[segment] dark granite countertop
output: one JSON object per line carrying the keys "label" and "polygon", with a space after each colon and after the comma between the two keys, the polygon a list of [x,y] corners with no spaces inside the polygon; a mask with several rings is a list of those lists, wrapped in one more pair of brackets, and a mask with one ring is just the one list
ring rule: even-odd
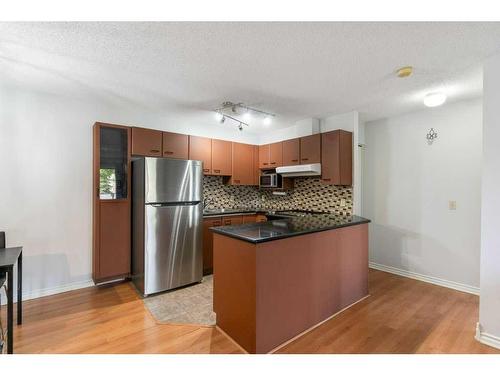
{"label": "dark granite countertop", "polygon": [[252,223],[240,225],[236,225],[216,227],[211,228],[212,232],[242,240],[247,242],[256,243],[282,239],[284,238],[340,228],[355,225],[369,223],[369,220],[359,216],[342,216],[331,214],[315,214],[301,217],[293,217],[284,219],[272,220],[266,222]]}
{"label": "dark granite countertop", "polygon": [[203,217],[220,216],[234,215],[241,214],[267,213],[270,210],[266,210],[261,208],[231,208],[229,209],[208,209],[203,211]]}

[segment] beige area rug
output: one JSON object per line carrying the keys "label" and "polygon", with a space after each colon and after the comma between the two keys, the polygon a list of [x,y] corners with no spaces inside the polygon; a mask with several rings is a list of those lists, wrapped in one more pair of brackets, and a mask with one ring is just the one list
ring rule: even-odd
{"label": "beige area rug", "polygon": [[204,277],[201,283],[169,292],[145,298],[144,301],[145,305],[155,318],[163,323],[191,324],[208,325],[215,325],[215,314],[213,311],[213,277],[210,275]]}

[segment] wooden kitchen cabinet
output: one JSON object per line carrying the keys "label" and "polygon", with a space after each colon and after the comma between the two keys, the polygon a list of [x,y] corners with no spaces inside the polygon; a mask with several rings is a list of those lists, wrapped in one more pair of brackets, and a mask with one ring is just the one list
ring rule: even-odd
{"label": "wooden kitchen cabinet", "polygon": [[254,145],[253,148],[253,185],[259,186],[260,182],[260,178],[259,159],[259,146]]}
{"label": "wooden kitchen cabinet", "polygon": [[131,128],[114,124],[96,123],[93,128],[93,198],[92,261],[92,277],[95,284],[115,279],[130,277],[131,265],[131,245],[130,241],[131,233],[131,196],[130,192],[131,186],[130,176],[131,162]]}
{"label": "wooden kitchen cabinet", "polygon": [[261,214],[257,214],[256,217],[256,222],[263,222],[267,221],[267,217],[265,215]]}
{"label": "wooden kitchen cabinet", "polygon": [[175,133],[167,132],[163,132],[162,137],[162,153],[163,157],[181,159],[188,159],[189,154],[188,149],[189,144],[189,140],[187,135]]}
{"label": "wooden kitchen cabinet", "polygon": [[212,139],[203,137],[193,136],[189,135],[189,160],[201,160],[203,163],[203,172],[206,176],[212,174]]}
{"label": "wooden kitchen cabinet", "polygon": [[255,218],[257,217],[257,215],[233,215],[235,216],[215,217],[203,218],[203,275],[211,274],[213,271],[213,234],[210,228],[219,226],[228,225],[237,225],[242,224],[245,222],[255,222],[255,219],[252,221],[244,221],[249,220],[251,216]]}
{"label": "wooden kitchen cabinet", "polygon": [[260,145],[259,148],[259,168],[262,169],[269,169],[271,168],[269,164],[270,162],[270,146],[271,145],[268,144],[264,145]]}
{"label": "wooden kitchen cabinet", "polygon": [[223,217],[223,225],[238,225],[243,224],[243,216],[237,215],[235,216],[227,216]]}
{"label": "wooden kitchen cabinet", "polygon": [[214,218],[205,218],[203,221],[203,275],[211,274],[213,270],[213,235],[210,228],[223,225],[222,217],[218,217]]}
{"label": "wooden kitchen cabinet", "polygon": [[304,164],[321,163],[321,134],[316,134],[300,138],[300,164]]}
{"label": "wooden kitchen cabinet", "polygon": [[283,165],[283,146],[282,142],[277,142],[269,145],[269,155],[270,153],[269,161],[269,165],[273,168],[279,167]]}
{"label": "wooden kitchen cabinet", "polygon": [[215,139],[212,139],[212,174],[226,176],[230,176],[232,172],[232,142]]}
{"label": "wooden kitchen cabinet", "polygon": [[334,185],[352,185],[352,165],[353,143],[353,136],[351,132],[340,130],[333,131],[321,134],[322,152],[322,174],[321,179],[323,183]]}
{"label": "wooden kitchen cabinet", "polygon": [[256,222],[257,218],[257,216],[256,214],[252,214],[250,215],[243,215],[242,218],[242,223],[244,224],[248,223],[252,223]]}
{"label": "wooden kitchen cabinet", "polygon": [[300,162],[300,139],[298,138],[287,140],[282,142],[283,153],[283,166],[298,165]]}
{"label": "wooden kitchen cabinet", "polygon": [[232,142],[232,170],[230,182],[233,185],[253,185],[255,176],[254,163],[254,146],[252,145],[234,142]]}
{"label": "wooden kitchen cabinet", "polygon": [[162,132],[157,130],[134,127],[132,129],[132,155],[145,156],[154,156],[158,157],[162,156]]}

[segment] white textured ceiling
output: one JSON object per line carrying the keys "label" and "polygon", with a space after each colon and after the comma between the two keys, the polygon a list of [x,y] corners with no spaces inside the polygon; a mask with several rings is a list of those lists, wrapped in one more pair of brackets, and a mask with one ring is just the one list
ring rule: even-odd
{"label": "white textured ceiling", "polygon": [[[213,121],[213,115],[208,111],[226,100],[240,101],[278,114],[272,128],[290,126],[297,120],[312,117],[320,118],[357,109],[366,121],[423,108],[422,98],[425,93],[438,89],[447,91],[450,101],[481,95],[482,87],[481,61],[500,50],[500,23],[167,23],[0,23],[0,82],[63,95],[79,97],[90,95],[111,101],[140,105],[147,108],[181,113],[202,112]],[[395,69],[405,65],[415,66],[414,76],[400,80],[394,76]],[[260,132],[265,128],[256,120],[248,131]]]}

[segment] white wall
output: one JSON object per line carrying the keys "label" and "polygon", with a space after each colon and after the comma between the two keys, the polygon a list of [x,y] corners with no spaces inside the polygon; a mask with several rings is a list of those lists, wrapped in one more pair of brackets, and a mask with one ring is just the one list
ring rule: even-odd
{"label": "white wall", "polygon": [[320,130],[319,123],[318,119],[311,118],[307,118],[296,122],[291,126],[272,131],[263,132],[263,133],[259,135],[259,140],[258,144],[265,144],[283,141],[284,140],[296,138],[310,135],[318,133]]}
{"label": "white wall", "polygon": [[[425,276],[428,280],[477,293],[479,284],[480,212],[481,193],[482,103],[480,99],[459,102],[387,119],[365,123],[365,163],[363,183],[363,215],[372,220],[370,227],[370,262],[394,268],[418,277]],[[432,146],[427,143],[426,135],[432,126],[439,135]],[[449,210],[449,203],[452,199],[457,202],[457,210]]]}
{"label": "white wall", "polygon": [[[166,113],[158,113],[130,102],[112,103],[97,99],[74,100],[59,96],[24,91],[0,86],[0,229],[7,232],[7,246],[24,245],[24,295],[28,298],[91,284],[91,220],[92,158],[92,125],[97,121],[134,125],[208,136],[250,143],[258,143],[257,137],[232,127],[213,125],[213,113],[191,114],[187,111],[184,117],[173,117]],[[204,118],[211,120],[208,125],[204,122]]]}
{"label": "white wall", "polygon": [[500,73],[498,69],[500,62],[500,54],[485,62],[483,81],[484,98],[483,111],[483,147],[481,221],[481,280],[479,326],[477,337],[480,341],[500,348],[500,140]]}

